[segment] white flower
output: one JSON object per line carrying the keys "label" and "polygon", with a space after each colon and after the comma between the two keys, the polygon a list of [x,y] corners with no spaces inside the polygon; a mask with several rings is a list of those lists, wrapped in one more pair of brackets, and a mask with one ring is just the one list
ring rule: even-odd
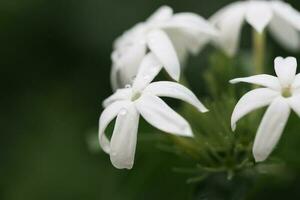
{"label": "white flower", "polygon": [[163,6],[145,21],[136,25],[125,33],[114,42],[114,50],[112,54],[112,62],[111,81],[114,89],[121,88],[127,84],[131,84],[137,72],[143,58],[149,51],[152,52],[163,66],[172,79],[178,81],[180,74],[180,62],[183,62],[188,52],[195,54],[208,42],[212,35],[216,35],[215,29],[206,21],[201,17],[192,13],[183,13],[173,14],[171,7]]}
{"label": "white flower", "polygon": [[[123,89],[119,89],[111,96],[103,102],[105,109],[100,116],[99,125],[99,138],[100,144],[103,150],[110,155],[111,162],[115,167],[120,169],[124,168],[131,169],[133,165],[137,139],[137,134],[140,114],[149,124],[165,132],[183,136],[192,136],[193,134],[190,126],[186,120],[168,106],[160,97],[170,97],[180,99],[187,102],[196,107],[199,111],[206,112],[207,110],[204,106],[190,90],[176,82],[162,81],[149,84],[152,80],[150,74],[157,74],[160,69],[153,60],[153,54],[148,54],[143,61],[141,67],[132,87],[127,87]],[[110,142],[104,132],[108,124],[116,117],[117,117],[113,133]]]}
{"label": "white flower", "polygon": [[285,2],[274,0],[267,1],[265,0],[253,0],[251,1],[240,1],[232,3],[222,9],[212,16],[209,20],[220,30],[219,38],[216,42],[228,55],[232,56],[236,54],[238,48],[242,25],[244,21],[248,22],[257,32],[262,33],[265,28],[267,27],[276,40],[284,47],[294,51],[299,50],[300,44],[300,37],[298,32],[300,31],[300,13]]}
{"label": "white flower", "polygon": [[260,85],[266,87],[255,89],[245,94],[239,101],[234,109],[231,120],[232,129],[235,130],[236,122],[244,116],[256,109],[269,105],[268,109],[264,115],[260,125],[257,131],[254,143],[253,150],[254,157],[257,162],[265,160],[273,150],[280,138],[289,116],[291,109],[295,111],[298,116],[300,116],[300,74],[296,74],[297,62],[295,58],[289,57],[284,59],[278,56],[275,60],[275,70],[277,77],[264,74],[241,78],[234,79],[230,81],[231,83],[246,82]]}

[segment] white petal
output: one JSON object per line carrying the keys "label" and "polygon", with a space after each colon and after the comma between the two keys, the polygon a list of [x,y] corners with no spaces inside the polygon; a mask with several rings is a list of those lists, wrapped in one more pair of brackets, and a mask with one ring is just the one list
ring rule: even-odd
{"label": "white petal", "polygon": [[115,50],[113,53],[112,58],[114,68],[112,69],[111,76],[112,80],[111,81],[115,87],[114,89],[121,88],[125,86],[127,84],[131,84],[133,79],[136,75],[137,71],[142,60],[146,53],[146,45],[141,42],[137,41],[135,44],[131,44],[123,48]]}
{"label": "white petal", "polygon": [[170,97],[182,100],[187,102],[194,106],[201,112],[207,112],[208,110],[189,89],[178,83],[167,81],[160,81],[158,82],[154,82],[149,85],[145,90],[144,92],[150,93],[156,96],[165,97]]}
{"label": "white petal", "polygon": [[259,1],[249,1],[248,4],[248,6],[246,14],[246,19],[249,24],[252,25],[257,32],[262,33],[266,26],[268,25],[272,18],[272,12],[271,8],[267,2]]}
{"label": "white petal", "polygon": [[215,42],[217,46],[220,46],[229,56],[233,56],[235,55],[238,48],[240,37],[242,25],[244,21],[245,15],[245,3],[243,2],[239,2],[231,4],[230,5],[224,8],[213,16],[212,16],[210,20],[219,30],[219,36]]}
{"label": "white petal", "polygon": [[293,82],[295,78],[297,66],[297,60],[293,57],[289,57],[285,58],[285,59],[281,57],[277,57],[274,61],[275,71],[277,75],[279,80],[281,83],[283,87],[287,87],[291,85]]}
{"label": "white petal", "polygon": [[153,126],[165,132],[178,135],[185,136],[192,136],[193,134],[191,129],[190,126],[187,121],[172,109],[162,100],[158,97],[157,97],[153,95],[145,94],[136,101],[136,106],[140,113],[146,121],[152,125]]}
{"label": "white petal", "polygon": [[263,107],[271,103],[273,99],[280,95],[280,93],[270,89],[266,88],[258,88],[260,89],[255,89],[245,94],[238,102],[235,107],[231,117],[231,126],[233,131],[235,130],[237,121],[239,120],[247,114],[251,112],[256,109]]}
{"label": "white petal", "polygon": [[132,94],[132,89],[130,88],[125,88],[121,89],[117,89],[115,93],[104,100],[102,105],[104,106],[102,107],[106,107],[112,103],[116,101],[125,100],[130,100],[130,98]]}
{"label": "white petal", "polygon": [[171,77],[172,78],[177,81],[179,80],[180,72],[180,66],[178,58],[176,52],[172,43],[168,37],[166,33],[160,30],[152,30],[147,36],[147,40],[148,46],[149,48],[163,65],[166,70]]}
{"label": "white petal", "polygon": [[253,154],[256,161],[259,162],[264,161],[270,154],[278,142],[280,138],[289,116],[290,112],[290,108],[286,100],[280,97],[275,99],[268,108],[266,112],[258,129],[255,139],[253,147]]}
{"label": "white petal", "polygon": [[187,33],[196,34],[205,34],[213,36],[217,36],[217,30],[209,23],[202,17],[196,14],[192,13],[184,12],[185,13],[180,13],[176,14],[166,23],[162,25],[162,27],[167,28],[173,28],[178,30],[179,31],[186,31]]}
{"label": "white petal", "polygon": [[122,108],[126,107],[130,102],[128,101],[118,101],[109,105],[102,113],[99,120],[99,128],[98,133],[99,141],[100,145],[105,152],[109,154],[110,152],[110,143],[108,139],[105,135],[105,130],[111,121],[115,118]]}
{"label": "white petal", "polygon": [[300,94],[296,94],[298,95],[293,95],[292,97],[288,98],[287,99],[290,106],[296,114],[300,117]]}
{"label": "white petal", "polygon": [[139,115],[133,103],[120,111],[117,118],[114,128],[113,134],[111,140],[111,145],[110,158],[112,163],[116,168],[121,169],[131,169],[133,165],[137,140],[137,135],[139,119]]}
{"label": "white petal", "polygon": [[300,73],[296,75],[293,83],[292,84],[292,89],[299,89],[300,87]]}
{"label": "white petal", "polygon": [[300,30],[300,13],[290,5],[288,3],[281,1],[271,1],[273,9],[276,14],[277,15],[284,19],[285,19],[286,22],[293,26],[298,30]]}
{"label": "white petal", "polygon": [[273,37],[277,40],[280,45],[287,49],[295,52],[299,50],[300,46],[300,38],[298,30],[293,27],[287,20],[279,16],[275,13],[271,22],[269,26],[270,32]]}
{"label": "white petal", "polygon": [[133,83],[133,91],[137,91],[135,92],[141,91],[155,78],[160,71],[162,67],[162,65],[153,54],[154,53],[148,53],[142,61],[136,77]]}
{"label": "white petal", "polygon": [[238,78],[230,80],[230,83],[234,84],[236,83],[243,82],[255,84],[266,87],[277,90],[280,90],[281,88],[280,83],[277,77],[265,74],[259,74],[261,75],[256,75],[248,77],[242,78]]}
{"label": "white petal", "polygon": [[162,21],[167,20],[171,18],[173,14],[173,11],[171,7],[167,6],[162,6],[154,12],[147,20],[148,22],[153,23]]}

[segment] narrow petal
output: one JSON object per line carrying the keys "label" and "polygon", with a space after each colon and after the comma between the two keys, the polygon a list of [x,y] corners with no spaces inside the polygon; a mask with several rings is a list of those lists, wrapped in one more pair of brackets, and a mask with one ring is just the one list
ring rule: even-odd
{"label": "narrow petal", "polygon": [[297,51],[300,49],[300,40],[299,31],[295,28],[285,19],[281,17],[275,13],[271,22],[269,26],[270,32],[272,36],[276,39],[278,43],[288,50],[296,52]]}
{"label": "narrow petal", "polygon": [[236,128],[236,124],[238,120],[239,120],[247,114],[255,110],[256,109],[263,107],[271,103],[273,99],[280,95],[280,93],[270,89],[266,88],[258,88],[260,89],[255,89],[245,94],[238,102],[235,107],[231,117],[231,125],[233,132]]}
{"label": "narrow petal", "polygon": [[137,141],[137,135],[139,119],[139,114],[135,108],[134,104],[131,104],[121,110],[118,115],[116,121],[114,128],[113,134],[111,139],[111,143],[110,148],[111,146],[110,157],[111,161],[114,166],[119,169],[131,169],[133,165],[134,161],[136,145]]}
{"label": "narrow petal", "polygon": [[278,142],[280,138],[289,116],[290,112],[290,108],[288,104],[284,98],[280,97],[273,101],[267,110],[258,129],[255,139],[253,147],[253,154],[256,161],[259,162],[264,161],[270,154]]}
{"label": "narrow petal", "polygon": [[189,89],[178,83],[167,81],[161,81],[157,82],[154,82],[149,85],[145,90],[144,92],[146,92],[156,96],[165,97],[169,97],[179,99],[187,102],[194,106],[201,112],[207,112],[208,110]]}
{"label": "narrow petal", "polygon": [[274,61],[275,71],[277,75],[279,80],[281,83],[283,87],[289,87],[293,82],[295,78],[297,66],[297,60],[293,57],[289,57],[285,58],[285,59],[281,57],[277,57]]}
{"label": "narrow petal", "polygon": [[228,55],[229,56],[233,56],[235,55],[238,48],[240,38],[241,30],[245,17],[245,2],[237,2],[232,4],[231,4],[225,8],[218,12],[213,16],[212,16],[210,20],[219,30],[219,35],[215,42],[216,45],[221,47]]}
{"label": "narrow petal", "polygon": [[268,3],[267,2],[259,1],[249,1],[248,4],[246,15],[246,19],[247,21],[257,32],[262,33],[266,26],[268,25],[272,18],[272,11]]}
{"label": "narrow petal", "polygon": [[292,85],[292,89],[299,89],[300,87],[300,73],[296,75],[294,81]]}
{"label": "narrow petal", "polygon": [[216,29],[202,17],[196,14],[187,12],[183,12],[185,13],[179,13],[174,15],[168,22],[168,23],[162,25],[162,27],[167,28],[172,28],[176,29],[180,31],[186,30],[187,32],[199,34],[200,33],[209,35],[213,36],[217,36],[218,33]]}
{"label": "narrow petal", "polygon": [[123,48],[118,49],[113,52],[112,59],[114,68],[112,69],[111,74],[111,78],[112,78],[111,82],[113,83],[114,89],[121,88],[122,88],[127,84],[131,84],[137,72],[141,62],[144,57],[146,53],[146,45],[140,42],[135,43],[137,44],[131,44]]}
{"label": "narrow petal", "polygon": [[256,75],[248,77],[242,78],[238,78],[230,80],[230,83],[235,84],[241,82],[250,83],[266,87],[277,90],[280,90],[281,88],[280,83],[277,77],[265,74],[260,74],[262,75]]}
{"label": "narrow petal", "polygon": [[160,71],[162,67],[162,65],[158,60],[153,54],[154,53],[148,53],[142,61],[136,77],[133,83],[133,91],[142,91],[157,75]]}
{"label": "narrow petal", "polygon": [[171,7],[167,6],[162,6],[156,10],[147,20],[148,22],[153,23],[162,21],[167,20],[171,18],[173,14],[173,11]]}
{"label": "narrow petal", "polygon": [[109,154],[110,152],[110,143],[108,139],[105,135],[105,130],[109,124],[118,114],[122,108],[127,107],[130,102],[128,101],[118,101],[109,105],[102,113],[99,120],[99,128],[98,133],[99,141],[100,145],[105,152]]}
{"label": "narrow petal", "polygon": [[163,65],[166,70],[171,77],[172,78],[177,81],[179,80],[180,72],[180,66],[178,58],[175,49],[170,40],[165,32],[157,29],[150,32],[147,36],[147,40],[148,46],[151,51],[158,59]]}
{"label": "narrow petal", "polygon": [[130,88],[125,88],[121,89],[117,89],[115,93],[104,100],[102,105],[104,106],[102,107],[106,107],[112,103],[116,101],[125,100],[130,100],[130,98],[132,94],[132,89]]}
{"label": "narrow petal", "polygon": [[288,98],[287,99],[290,106],[296,114],[300,117],[300,94],[296,94],[298,95],[293,95],[292,97]]}
{"label": "narrow petal", "polygon": [[185,136],[192,136],[193,134],[191,129],[190,126],[187,121],[172,109],[162,100],[160,98],[153,95],[147,94],[145,94],[136,101],[136,106],[140,113],[146,121],[152,125],[153,126],[165,132],[178,135]]}
{"label": "narrow petal", "polygon": [[271,1],[272,7],[275,13],[287,22],[298,30],[300,30],[300,12],[298,11],[289,4],[285,2],[281,1]]}

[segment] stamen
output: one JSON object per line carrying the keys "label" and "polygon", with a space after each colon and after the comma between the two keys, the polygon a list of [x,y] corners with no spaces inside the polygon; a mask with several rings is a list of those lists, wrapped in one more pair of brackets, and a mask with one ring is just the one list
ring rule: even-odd
{"label": "stamen", "polygon": [[288,88],[283,88],[282,91],[282,96],[286,98],[293,96],[292,95],[290,87],[286,87]]}

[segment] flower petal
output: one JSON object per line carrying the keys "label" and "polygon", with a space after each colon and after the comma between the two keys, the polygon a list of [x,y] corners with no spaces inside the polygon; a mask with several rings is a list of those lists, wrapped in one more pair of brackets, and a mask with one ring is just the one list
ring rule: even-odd
{"label": "flower petal", "polygon": [[257,32],[262,33],[266,26],[268,25],[272,18],[272,11],[268,3],[263,1],[249,1],[246,13],[246,19],[247,21]]}
{"label": "flower petal", "polygon": [[130,88],[125,88],[121,89],[117,89],[115,93],[104,100],[102,105],[104,106],[102,107],[106,107],[112,103],[116,101],[125,100],[130,100],[130,98],[132,94],[132,89]]}
{"label": "flower petal", "polygon": [[156,96],[165,97],[170,97],[182,100],[187,102],[194,106],[201,112],[207,112],[208,110],[189,89],[178,83],[167,81],[161,81],[157,82],[154,82],[149,85],[145,90],[144,92],[146,92]]}
{"label": "flower petal", "polygon": [[167,20],[171,18],[173,14],[173,11],[171,7],[165,5],[163,6],[162,6],[155,11],[147,20],[148,22],[153,23],[162,21]]}
{"label": "flower petal", "polygon": [[136,109],[133,103],[129,105],[121,110],[118,115],[116,121],[114,128],[113,134],[111,139],[111,143],[110,148],[111,146],[110,157],[111,161],[114,166],[119,169],[131,169],[133,165],[137,140],[137,135],[139,119],[139,114]]}
{"label": "flower petal", "polygon": [[157,75],[160,71],[162,67],[162,65],[153,54],[154,53],[148,53],[142,61],[136,77],[133,83],[133,91],[142,91]]}
{"label": "flower petal", "polygon": [[296,75],[294,81],[292,85],[292,89],[299,89],[300,85],[300,73]]}
{"label": "flower petal", "polygon": [[271,2],[274,12],[288,23],[294,27],[298,30],[300,30],[300,13],[289,4],[285,2],[281,1],[273,1]]}
{"label": "flower petal", "polygon": [[196,14],[187,12],[182,12],[184,13],[179,13],[174,15],[168,22],[168,23],[162,25],[163,28],[174,28],[179,30],[177,31],[185,31],[186,29],[186,33],[195,34],[205,34],[213,36],[217,36],[217,30],[209,23],[202,17]]}
{"label": "flower petal", "polygon": [[153,126],[165,132],[177,135],[186,136],[192,136],[193,134],[190,126],[187,121],[172,109],[162,100],[160,98],[153,95],[147,94],[143,94],[136,102],[136,106],[140,113],[146,121],[152,125]]}
{"label": "flower petal", "polygon": [[298,95],[293,95],[292,97],[288,98],[287,99],[290,106],[296,114],[300,117],[300,94],[296,94]]}
{"label": "flower petal", "polygon": [[297,60],[293,57],[289,57],[285,58],[285,59],[281,57],[277,57],[274,61],[275,71],[277,75],[279,80],[281,83],[283,87],[289,87],[293,82],[295,78],[297,66]]}
{"label": "flower petal", "polygon": [[242,25],[244,21],[245,17],[245,2],[235,2],[237,3],[233,3],[226,7],[222,9],[210,18],[210,21],[220,30],[219,35],[215,42],[216,45],[221,47],[228,55],[229,56],[233,56],[235,55],[238,48],[240,37]]}
{"label": "flower petal", "polygon": [[111,73],[111,81],[114,88],[112,89],[116,90],[118,88],[122,88],[127,84],[131,84],[134,77],[135,77],[138,70],[140,64],[146,53],[146,45],[140,42],[136,42],[138,43],[131,44],[123,48],[119,48],[113,52],[112,56],[113,66]]}
{"label": "flower petal", "polygon": [[158,59],[163,65],[163,66],[171,77],[172,78],[177,81],[179,80],[180,74],[180,66],[179,62],[174,46],[173,46],[171,41],[165,32],[157,29],[152,31],[147,35],[147,42],[148,46],[151,51]]}
{"label": "flower petal", "polygon": [[289,116],[290,112],[290,108],[288,104],[284,98],[280,97],[275,99],[268,108],[262,120],[257,132],[254,143],[253,148],[253,154],[256,162],[260,162],[265,160],[270,154],[276,145],[280,138]]}
{"label": "flower petal", "polygon": [[298,51],[300,48],[300,38],[298,30],[293,27],[287,20],[274,13],[273,19],[272,19],[270,24],[269,27],[271,35],[277,40],[280,45],[281,45],[285,48],[292,51]]}
{"label": "flower petal", "polygon": [[255,89],[245,94],[238,102],[235,107],[231,117],[231,125],[233,132],[236,128],[236,124],[238,120],[239,120],[247,114],[251,112],[256,109],[263,107],[271,103],[273,99],[280,95],[280,93],[270,89],[266,88],[258,88],[260,89]]}
{"label": "flower petal", "polygon": [[122,108],[126,107],[130,102],[128,101],[118,101],[109,105],[102,113],[99,120],[99,128],[98,133],[99,141],[100,145],[105,152],[109,154],[110,152],[110,143],[108,139],[105,135],[105,130],[111,121],[115,118]]}
{"label": "flower petal", "polygon": [[230,80],[230,83],[235,84],[241,82],[243,82],[255,84],[266,87],[277,90],[280,90],[281,88],[280,83],[277,77],[265,74],[259,74],[261,75],[256,75],[248,77],[242,78],[238,78]]}

